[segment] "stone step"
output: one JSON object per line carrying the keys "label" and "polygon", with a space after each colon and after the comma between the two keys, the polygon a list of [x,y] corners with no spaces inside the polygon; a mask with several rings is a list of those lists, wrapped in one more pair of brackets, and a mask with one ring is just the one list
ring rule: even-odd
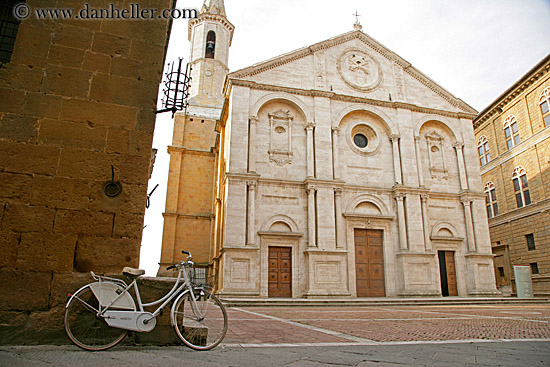
{"label": "stone step", "polygon": [[221,300],[224,305],[228,307],[331,307],[354,306],[370,307],[383,306],[446,306],[469,305],[525,305],[550,304],[550,299],[546,298],[540,298],[522,299],[509,297],[473,298],[456,297],[434,298],[368,298],[324,299],[299,299],[277,298],[266,299],[254,298],[229,298],[221,296]]}

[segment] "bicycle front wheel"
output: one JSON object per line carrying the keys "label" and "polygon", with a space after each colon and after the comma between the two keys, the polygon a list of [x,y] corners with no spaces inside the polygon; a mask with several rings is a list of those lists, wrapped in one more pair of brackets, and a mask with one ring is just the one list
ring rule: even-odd
{"label": "bicycle front wheel", "polygon": [[75,294],[69,303],[65,311],[64,323],[66,332],[69,338],[74,344],[83,349],[91,351],[96,351],[105,350],[114,346],[124,339],[127,334],[126,330],[110,327],[106,322],[104,318],[97,316],[99,307],[99,303],[89,285]]}
{"label": "bicycle front wheel", "polygon": [[207,350],[215,347],[222,341],[226,333],[228,325],[227,320],[227,315],[224,307],[217,297],[204,290],[195,290],[196,305],[194,305],[190,292],[178,299],[175,308],[175,323],[174,325],[177,336],[181,339],[184,344],[196,350]]}

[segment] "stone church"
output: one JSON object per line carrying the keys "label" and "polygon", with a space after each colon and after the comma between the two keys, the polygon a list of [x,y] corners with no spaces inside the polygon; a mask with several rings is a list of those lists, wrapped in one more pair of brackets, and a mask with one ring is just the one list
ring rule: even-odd
{"label": "stone church", "polygon": [[477,112],[365,33],[359,23],[349,32],[231,73],[227,65],[234,28],[226,16],[223,0],[209,0],[203,7],[199,17],[188,22],[191,46],[192,86],[189,109],[176,115],[171,157],[160,269],[182,259],[181,249],[192,250],[196,261],[218,271],[217,291],[224,297],[284,298],[455,296],[485,296],[497,294],[483,191],[472,123]]}

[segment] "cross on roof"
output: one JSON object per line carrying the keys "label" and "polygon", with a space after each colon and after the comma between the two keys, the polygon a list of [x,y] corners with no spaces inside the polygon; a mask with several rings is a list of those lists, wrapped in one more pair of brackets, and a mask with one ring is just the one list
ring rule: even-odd
{"label": "cross on roof", "polygon": [[355,14],[351,14],[354,15],[356,18],[356,23],[359,23],[359,19],[358,19],[361,15],[358,14],[358,11],[356,11]]}

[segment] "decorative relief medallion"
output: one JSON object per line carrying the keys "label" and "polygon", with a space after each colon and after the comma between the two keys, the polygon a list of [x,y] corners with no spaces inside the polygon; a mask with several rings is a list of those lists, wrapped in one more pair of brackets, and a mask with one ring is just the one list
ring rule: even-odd
{"label": "decorative relief medallion", "polygon": [[358,49],[347,49],[339,58],[337,67],[340,75],[345,82],[351,87],[363,91],[369,91],[375,89],[380,85],[382,78],[382,74],[379,63],[365,52]]}

